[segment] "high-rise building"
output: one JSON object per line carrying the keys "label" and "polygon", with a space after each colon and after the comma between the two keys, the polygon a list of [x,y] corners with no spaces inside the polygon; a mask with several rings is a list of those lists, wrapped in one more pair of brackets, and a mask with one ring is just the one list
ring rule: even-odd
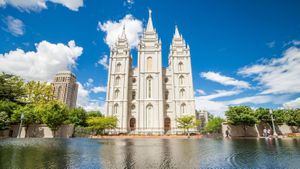
{"label": "high-rise building", "polygon": [[179,133],[183,131],[177,127],[176,118],[183,116],[190,115],[195,116],[195,103],[192,76],[190,53],[190,49],[176,27],[169,53],[168,62],[169,64],[167,68],[162,68],[162,43],[158,36],[156,31],[153,26],[151,14],[151,10],[149,10],[149,19],[145,30],[138,46],[138,56],[137,67],[132,67],[132,58],[124,28],[120,37],[118,38],[115,46],[111,48],[108,78],[106,103],[106,116],[116,116],[118,119],[118,131],[124,133],[154,133],[158,134],[169,133]]}
{"label": "high-rise building", "polygon": [[76,107],[77,95],[78,89],[78,85],[76,82],[76,78],[74,74],[72,72],[68,71],[60,71],[62,72],[58,72],[55,76],[52,83],[53,89],[54,94],[55,98],[61,101],[67,105],[68,107],[72,108]]}

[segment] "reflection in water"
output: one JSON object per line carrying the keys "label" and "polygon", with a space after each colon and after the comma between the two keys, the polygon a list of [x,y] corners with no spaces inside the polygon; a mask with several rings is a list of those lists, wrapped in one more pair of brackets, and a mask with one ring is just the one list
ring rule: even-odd
{"label": "reflection in water", "polygon": [[231,168],[298,168],[300,165],[300,154],[299,139],[203,139],[199,140],[189,139],[104,139],[96,140],[75,138],[77,139],[10,139],[0,140],[0,168],[106,168],[141,168],[145,169],[150,168]]}

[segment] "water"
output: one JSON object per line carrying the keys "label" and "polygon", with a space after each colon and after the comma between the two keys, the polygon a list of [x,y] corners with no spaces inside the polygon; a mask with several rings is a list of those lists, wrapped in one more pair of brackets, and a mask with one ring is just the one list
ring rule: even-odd
{"label": "water", "polygon": [[300,168],[300,139],[280,139],[276,140],[254,139],[202,139],[198,140],[188,139],[108,139],[95,140],[81,138],[67,139],[49,139],[31,138],[29,139],[8,139],[0,140],[0,168],[6,169],[13,168],[60,168],[86,168],[90,169],[95,168],[139,168],[143,169],[152,168],[176,168],[180,169],[197,168]]}

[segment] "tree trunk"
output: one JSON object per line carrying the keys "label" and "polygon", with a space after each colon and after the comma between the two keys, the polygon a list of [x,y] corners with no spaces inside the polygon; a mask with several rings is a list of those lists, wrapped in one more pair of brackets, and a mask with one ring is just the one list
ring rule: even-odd
{"label": "tree trunk", "polygon": [[246,129],[246,125],[243,125],[244,133],[244,137],[248,136],[247,135]]}

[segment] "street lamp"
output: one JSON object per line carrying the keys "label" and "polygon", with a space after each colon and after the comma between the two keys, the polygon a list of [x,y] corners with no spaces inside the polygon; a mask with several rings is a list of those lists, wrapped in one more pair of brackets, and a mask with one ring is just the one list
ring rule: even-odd
{"label": "street lamp", "polygon": [[271,116],[272,126],[273,130],[273,134],[276,138],[278,135],[275,128],[274,122],[273,113],[271,109],[270,108],[269,112]]}
{"label": "street lamp", "polygon": [[18,134],[17,138],[20,138],[21,131],[23,119],[24,119],[24,114],[22,112],[20,119],[21,120],[18,132]]}

